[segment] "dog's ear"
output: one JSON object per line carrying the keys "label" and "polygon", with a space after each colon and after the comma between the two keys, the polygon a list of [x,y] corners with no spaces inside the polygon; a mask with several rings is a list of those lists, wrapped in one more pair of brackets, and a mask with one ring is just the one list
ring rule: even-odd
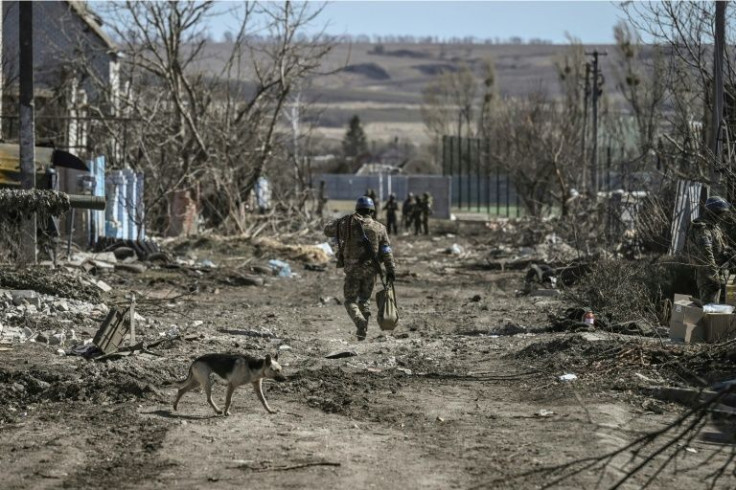
{"label": "dog's ear", "polygon": [[271,365],[272,361],[271,355],[269,354],[268,354],[265,359],[265,364],[267,367]]}
{"label": "dog's ear", "polygon": [[274,361],[278,361],[279,357],[279,353],[278,352],[274,355],[273,359]]}

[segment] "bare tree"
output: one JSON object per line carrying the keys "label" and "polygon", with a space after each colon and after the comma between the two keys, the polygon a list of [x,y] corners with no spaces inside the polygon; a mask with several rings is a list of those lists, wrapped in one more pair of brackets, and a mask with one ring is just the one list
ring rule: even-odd
{"label": "bare tree", "polygon": [[[621,6],[627,16],[629,23],[641,33],[650,36],[655,44],[662,45],[663,53],[670,66],[671,79],[665,101],[666,107],[672,108],[671,127],[671,142],[678,152],[686,156],[684,170],[695,176],[708,175],[702,168],[707,159],[709,137],[712,131],[711,121],[713,70],[713,48],[715,37],[715,2],[684,1],[680,2],[623,2]],[[725,43],[724,81],[727,98],[736,97],[736,68],[732,61],[734,45],[733,29],[726,28],[726,32],[731,34]],[[736,10],[729,7],[727,11],[726,24],[733,26],[736,19]]]}
{"label": "bare tree", "polygon": [[478,130],[474,116],[474,109],[476,101],[478,87],[478,83],[472,69],[464,62],[456,71],[444,70],[435,77],[425,88],[422,93],[423,101],[420,109],[425,125],[433,140],[448,134],[456,134],[460,136],[469,136],[477,134]]}
{"label": "bare tree", "polygon": [[640,155],[645,155],[655,148],[657,133],[663,121],[663,107],[667,90],[668,74],[661,47],[652,45],[648,50],[651,55],[649,61],[645,57],[644,46],[640,37],[628,24],[621,22],[614,29],[616,45],[614,74],[617,88],[627,102],[636,126],[637,144]]}
{"label": "bare tree", "polygon": [[491,154],[496,163],[508,173],[526,210],[530,215],[539,216],[550,209],[551,205],[558,204],[563,215],[568,214],[567,204],[571,186],[579,172],[580,155],[578,142],[579,130],[574,119],[569,116],[565,104],[550,98],[542,91],[537,91],[526,97],[508,100],[500,106],[494,122],[493,140],[500,142]]}
{"label": "bare tree", "polygon": [[288,132],[283,129],[285,106],[301,82],[319,75],[321,61],[333,47],[322,35],[302,36],[304,26],[317,18],[322,9],[308,3],[261,3],[247,2],[234,5],[227,14],[239,19],[239,28],[233,35],[232,46],[212,43],[205,29],[207,19],[214,15],[213,2],[131,2],[106,4],[108,18],[124,53],[124,88],[120,102],[120,112],[130,121],[122,130],[119,124],[107,124],[108,135],[125,146],[122,164],[130,165],[146,173],[146,203],[155,228],[164,229],[167,225],[173,193],[180,190],[195,192],[205,205],[205,216],[213,226],[226,224],[242,232],[246,228],[244,211],[257,181],[268,172],[271,165],[288,165]]}

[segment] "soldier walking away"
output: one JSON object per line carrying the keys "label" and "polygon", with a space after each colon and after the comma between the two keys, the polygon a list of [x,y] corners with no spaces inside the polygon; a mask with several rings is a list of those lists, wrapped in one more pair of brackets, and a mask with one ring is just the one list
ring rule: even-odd
{"label": "soldier walking away", "polygon": [[398,202],[396,201],[396,197],[393,193],[389,195],[389,200],[385,203],[385,208],[387,223],[386,225],[388,234],[397,234],[397,222]]}
{"label": "soldier walking away", "polygon": [[411,192],[409,192],[407,197],[403,203],[402,208],[402,223],[403,229],[407,232],[411,230],[412,226],[412,216],[413,210],[416,205],[416,200],[414,194]]}
{"label": "soldier walking away", "polygon": [[722,288],[725,289],[725,273],[728,266],[730,250],[726,243],[721,227],[721,223],[730,210],[730,204],[724,199],[717,196],[707,198],[702,216],[692,221],[688,230],[686,241],[686,250],[690,263],[695,269],[695,275],[701,304],[719,303]]}
{"label": "soldier walking away", "polygon": [[324,230],[326,236],[336,238],[338,243],[338,267],[343,266],[345,271],[344,292],[344,303],[348,314],[355,325],[357,338],[360,342],[365,339],[370,316],[369,306],[376,278],[381,266],[379,260],[385,267],[387,281],[391,283],[395,280],[395,264],[387,231],[384,225],[374,219],[371,214],[375,212],[374,200],[364,195],[357,200],[354,214],[339,219],[328,223]]}

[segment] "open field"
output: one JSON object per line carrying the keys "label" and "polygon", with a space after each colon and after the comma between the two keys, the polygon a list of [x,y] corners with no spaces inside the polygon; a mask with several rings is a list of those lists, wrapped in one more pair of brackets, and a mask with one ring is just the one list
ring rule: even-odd
{"label": "open field", "polygon": [[[379,141],[391,140],[395,137],[417,143],[427,143],[427,137],[421,117],[422,90],[442,70],[457,70],[463,64],[468,64],[480,78],[482,62],[490,59],[495,65],[498,94],[502,97],[516,97],[540,90],[556,97],[560,92],[555,63],[562,61],[568,45],[508,45],[396,44],[342,43],[337,45],[324,62],[323,71],[330,74],[314,80],[310,87],[305,89],[308,99],[314,101],[306,117],[314,121],[320,134],[329,141],[340,142],[351,115],[358,114],[365,126],[368,139]],[[228,45],[222,43],[211,46],[204,68],[217,71]],[[602,58],[602,72],[613,81],[614,46],[591,46],[585,49],[607,50],[611,55]]]}

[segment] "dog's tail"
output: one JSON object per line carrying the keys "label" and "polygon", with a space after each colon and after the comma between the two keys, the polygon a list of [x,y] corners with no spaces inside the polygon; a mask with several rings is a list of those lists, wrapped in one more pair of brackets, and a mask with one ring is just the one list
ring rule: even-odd
{"label": "dog's tail", "polygon": [[192,363],[189,367],[187,371],[187,375],[188,376],[183,379],[179,380],[174,380],[171,384],[175,385],[177,388],[181,388],[185,386],[189,381],[192,375],[192,370],[194,363]]}

